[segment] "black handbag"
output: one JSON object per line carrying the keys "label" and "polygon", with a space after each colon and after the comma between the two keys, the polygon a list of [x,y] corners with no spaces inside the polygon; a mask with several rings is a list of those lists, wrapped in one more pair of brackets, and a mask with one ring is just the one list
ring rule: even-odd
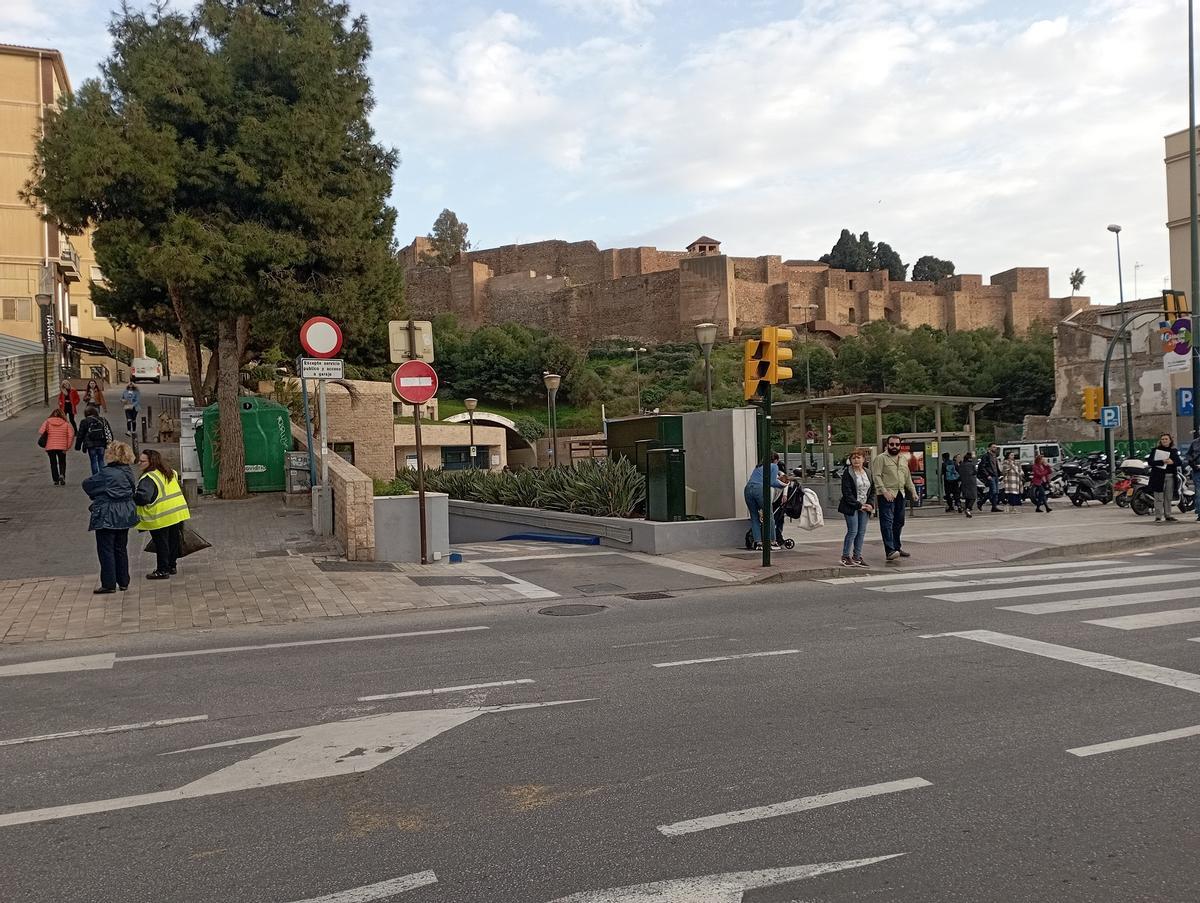
{"label": "black handbag", "polygon": [[39,435],[37,442],[38,446],[45,450],[48,442],[48,431],[42,431]]}

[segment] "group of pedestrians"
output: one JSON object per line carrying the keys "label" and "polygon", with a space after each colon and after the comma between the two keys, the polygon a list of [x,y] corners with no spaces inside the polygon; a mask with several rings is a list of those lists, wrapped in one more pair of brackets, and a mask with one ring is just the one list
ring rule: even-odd
{"label": "group of pedestrians", "polygon": [[[992,514],[1006,509],[1011,513],[1023,506],[1024,476],[1023,466],[1016,452],[1007,452],[1000,461],[998,446],[992,443],[978,460],[971,451],[952,457],[944,452],[938,467],[942,478],[947,512],[959,512],[970,518],[975,507],[982,508],[978,493],[978,483],[983,482]],[[1033,460],[1030,485],[1036,512],[1050,513],[1049,492],[1052,469],[1043,455],[1037,454]]]}
{"label": "group of pedestrians", "polygon": [[[53,484],[66,486],[66,453],[71,447],[87,453],[92,472],[81,485],[91,501],[88,530],[94,533],[100,572],[100,585],[94,592],[101,595],[127,590],[130,582],[128,551],[129,529],[150,533],[156,556],[156,569],[145,576],[151,580],[162,580],[176,574],[181,553],[183,524],[190,516],[178,476],[156,450],[145,450],[136,458],[130,443],[115,441],[109,423],[100,413],[107,410],[103,393],[94,379],[89,382],[82,395],[64,380],[56,408],[38,429],[38,443],[48,456]],[[132,382],[123,394],[128,429],[132,433],[141,396]],[[82,403],[84,416],[76,425],[75,416]]]}

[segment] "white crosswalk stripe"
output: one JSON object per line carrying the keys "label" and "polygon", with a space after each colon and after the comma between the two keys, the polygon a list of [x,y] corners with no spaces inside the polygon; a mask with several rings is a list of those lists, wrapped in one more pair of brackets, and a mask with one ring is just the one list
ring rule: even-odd
{"label": "white crosswalk stripe", "polygon": [[[1067,562],[1040,565],[1020,564],[917,571],[916,572],[831,578],[820,581],[827,584],[836,585],[887,583],[936,578],[971,577],[976,575],[995,574],[1050,574],[1056,571],[1081,571],[1081,562]],[[1087,561],[1088,566],[1105,566],[1122,564],[1120,560],[1098,560]]]}
{"label": "white crosswalk stripe", "polygon": [[[1129,586],[1128,579],[1111,579],[1076,582],[1066,585],[1057,585],[1022,587],[942,594],[936,594],[929,597],[940,601],[959,602],[988,601],[1065,593],[1079,593],[1097,590],[1115,589]],[[1170,573],[1155,577],[1155,583],[1160,584],[1167,583],[1196,582],[1196,575],[1188,571],[1180,573]]]}
{"label": "white crosswalk stripe", "polygon": [[1084,623],[1124,630],[1132,630],[1187,623],[1192,623],[1200,621],[1200,608],[1185,608],[1103,619],[1085,621]]}
{"label": "white crosswalk stripe", "polygon": [[1188,587],[1140,592],[1057,600],[1023,605],[998,606],[1002,610],[1038,615],[1051,614],[1150,603],[1155,603],[1177,599],[1195,599],[1198,590],[1193,585]]}
{"label": "white crosswalk stripe", "polygon": [[1154,564],[1133,566],[1127,565],[1083,571],[1069,571],[1050,573],[1037,572],[1031,573],[1015,573],[1002,576],[962,579],[957,581],[941,580],[922,583],[888,585],[867,588],[873,591],[888,593],[952,588],[959,586],[976,586],[997,585],[1054,580],[1072,580],[1084,577],[1090,578],[1123,575],[1145,572],[1165,572],[1175,570],[1184,570],[1187,566],[1180,564],[1173,565]]}

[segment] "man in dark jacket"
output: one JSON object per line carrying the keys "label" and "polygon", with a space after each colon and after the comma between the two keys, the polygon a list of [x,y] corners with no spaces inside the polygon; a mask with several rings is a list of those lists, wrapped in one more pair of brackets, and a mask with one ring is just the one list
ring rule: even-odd
{"label": "man in dark jacket", "polygon": [[89,457],[92,475],[98,474],[104,466],[105,450],[113,439],[111,428],[106,419],[99,416],[99,410],[94,406],[88,405],[85,410],[85,418],[80,422],[76,435],[75,450],[86,451]]}
{"label": "man in dark jacket", "polygon": [[1000,464],[998,454],[998,446],[994,443],[989,445],[987,450],[979,460],[977,468],[978,477],[983,480],[988,490],[988,498],[991,504],[991,511],[995,513],[1000,511],[998,506],[1000,482]]}

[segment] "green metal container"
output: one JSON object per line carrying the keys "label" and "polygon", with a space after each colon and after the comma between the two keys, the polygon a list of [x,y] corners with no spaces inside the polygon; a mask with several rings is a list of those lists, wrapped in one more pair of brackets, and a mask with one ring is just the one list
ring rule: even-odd
{"label": "green metal container", "polygon": [[686,520],[686,497],[685,454],[684,449],[677,447],[651,449],[646,453],[647,465],[647,520],[664,522]]}
{"label": "green metal container", "polygon": [[[275,402],[253,396],[239,398],[245,456],[245,470],[247,489],[251,492],[285,491],[286,486],[286,453],[292,450],[289,412],[286,407]],[[197,450],[200,458],[205,492],[214,493],[217,487],[220,423],[218,405],[214,404],[204,409],[201,427],[196,430]]]}
{"label": "green metal container", "polygon": [[683,447],[683,419],[681,415],[651,415],[610,421],[607,426],[607,442],[610,459],[625,457],[635,462],[640,471],[646,474],[644,449],[656,447]]}

